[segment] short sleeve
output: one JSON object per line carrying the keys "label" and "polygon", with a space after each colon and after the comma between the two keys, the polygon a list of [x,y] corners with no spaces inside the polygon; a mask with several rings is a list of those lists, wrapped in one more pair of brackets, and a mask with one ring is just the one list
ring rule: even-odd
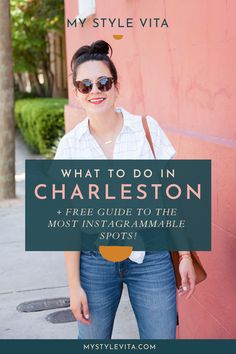
{"label": "short sleeve", "polygon": [[157,159],[171,159],[176,155],[176,151],[168,138],[158,123],[155,119],[149,116],[147,116],[147,121],[151,135],[154,149],[155,153]]}
{"label": "short sleeve", "polygon": [[71,159],[71,155],[67,140],[65,135],[60,141],[58,145],[57,150],[55,155],[54,160],[61,159]]}

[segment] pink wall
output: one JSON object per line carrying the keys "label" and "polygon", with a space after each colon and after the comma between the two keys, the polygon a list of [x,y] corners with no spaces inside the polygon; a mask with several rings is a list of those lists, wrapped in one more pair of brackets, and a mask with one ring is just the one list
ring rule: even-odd
{"label": "pink wall", "polygon": [[[213,186],[212,229],[212,252],[200,253],[202,260],[208,272],[208,280],[198,285],[193,299],[179,301],[180,319],[181,323],[178,330],[180,338],[236,338],[236,263],[235,259],[236,249],[236,224],[235,220],[236,202],[236,125],[235,121],[236,105],[236,44],[236,22],[234,16],[236,12],[236,0],[150,0],[146,1],[136,0],[118,0],[114,8],[114,1],[104,0],[97,0],[96,17],[136,18],[143,17],[166,17],[170,28],[155,28],[141,29],[137,27],[125,29],[91,28],[91,18],[84,28],[68,29],[66,35],[68,64],[74,51],[80,46],[101,38],[109,42],[114,50],[113,59],[117,67],[121,83],[120,97],[117,103],[133,113],[151,115],[157,119],[173,143],[177,151],[177,158],[204,159],[211,159],[213,171],[212,182]],[[84,113],[76,107],[70,86],[69,93],[69,104],[66,108],[66,129],[69,130],[84,117]],[[66,8],[66,17],[73,18],[78,15],[77,0],[65,0]],[[124,34],[124,38],[120,41],[113,39],[112,34]]]}

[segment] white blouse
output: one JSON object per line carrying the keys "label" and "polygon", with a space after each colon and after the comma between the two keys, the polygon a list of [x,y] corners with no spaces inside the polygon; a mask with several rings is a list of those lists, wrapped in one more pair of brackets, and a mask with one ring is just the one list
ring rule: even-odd
{"label": "white blouse", "polygon": [[[113,157],[115,159],[154,159],[154,157],[145,133],[142,122],[142,116],[131,114],[121,107],[117,107],[116,111],[122,113],[124,122],[123,123],[123,127],[117,137],[114,148]],[[63,137],[59,143],[55,157],[55,159],[107,159],[102,149],[94,138],[90,133],[88,121],[90,120],[87,116],[85,119]],[[157,159],[169,159],[173,158],[176,152],[166,135],[154,118],[147,116],[147,121],[151,135],[155,154]],[[129,258],[136,263],[142,263],[145,255],[145,251],[133,251]]]}

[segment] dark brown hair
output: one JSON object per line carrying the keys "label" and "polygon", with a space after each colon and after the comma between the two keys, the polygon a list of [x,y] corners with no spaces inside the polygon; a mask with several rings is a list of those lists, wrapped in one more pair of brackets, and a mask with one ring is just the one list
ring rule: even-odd
{"label": "dark brown hair", "polygon": [[[77,73],[77,69],[79,65],[87,61],[91,60],[95,60],[102,61],[106,64],[109,69],[114,80],[114,84],[117,89],[117,82],[118,78],[117,71],[113,62],[111,59],[112,53],[113,53],[112,48],[108,43],[103,40],[98,40],[89,45],[85,45],[79,48],[74,54],[71,61],[71,67],[73,80],[73,84],[75,85]],[[111,51],[110,57],[108,54],[110,49],[110,53]]]}

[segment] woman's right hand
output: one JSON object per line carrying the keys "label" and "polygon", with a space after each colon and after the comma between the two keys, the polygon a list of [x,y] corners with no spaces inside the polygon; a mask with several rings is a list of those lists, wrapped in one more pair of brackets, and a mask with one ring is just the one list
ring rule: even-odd
{"label": "woman's right hand", "polygon": [[87,296],[83,288],[79,285],[76,288],[70,291],[70,308],[75,318],[82,323],[89,325],[91,322],[88,305]]}

